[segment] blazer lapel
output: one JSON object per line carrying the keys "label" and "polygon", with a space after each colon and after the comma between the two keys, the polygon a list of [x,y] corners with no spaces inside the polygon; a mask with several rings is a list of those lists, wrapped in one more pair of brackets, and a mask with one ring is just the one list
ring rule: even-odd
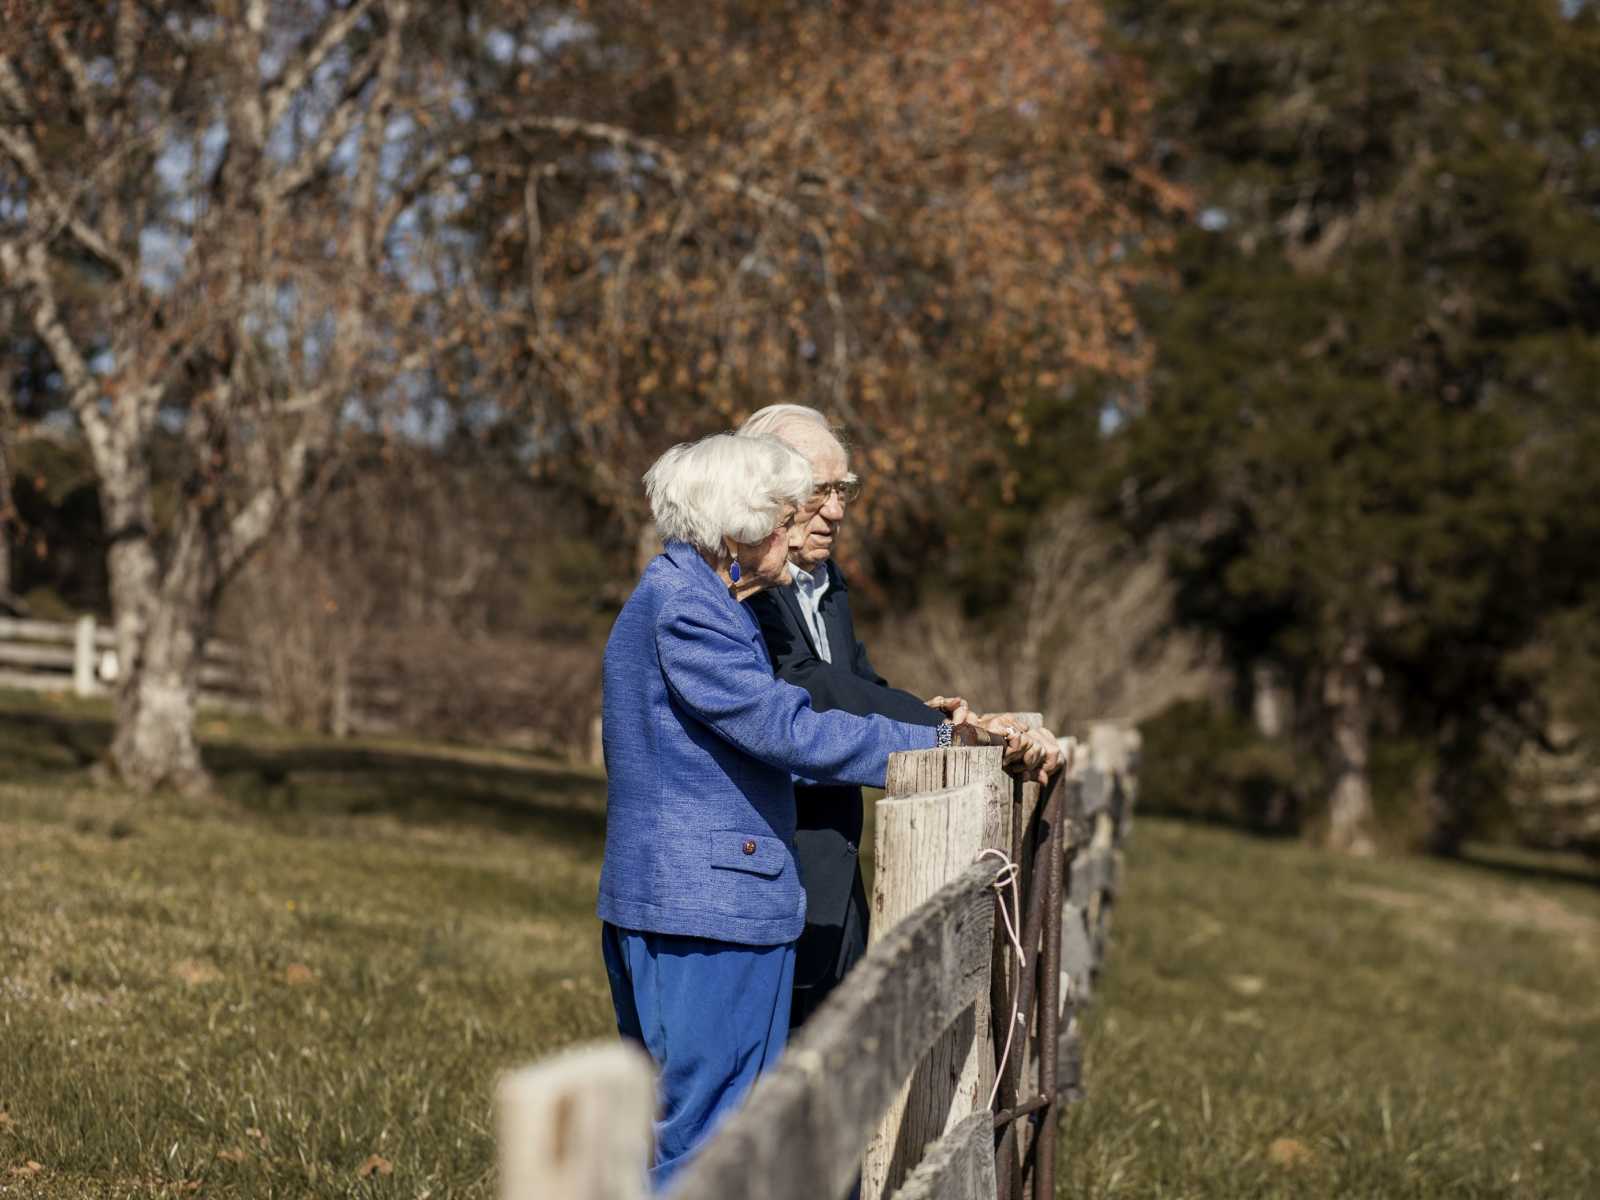
{"label": "blazer lapel", "polygon": [[811,630],[801,611],[795,585],[788,585],[771,589],[790,626],[800,634],[813,656],[820,659],[820,655]]}
{"label": "blazer lapel", "polygon": [[829,588],[822,598],[820,607],[823,623],[828,635],[830,652],[834,665],[848,666],[854,643],[853,631],[846,619],[847,607],[843,599],[846,590],[842,576],[830,560],[827,566],[829,577]]}

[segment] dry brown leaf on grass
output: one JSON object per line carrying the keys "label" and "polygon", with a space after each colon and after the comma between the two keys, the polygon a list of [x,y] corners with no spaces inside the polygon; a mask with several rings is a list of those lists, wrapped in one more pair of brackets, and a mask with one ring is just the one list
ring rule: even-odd
{"label": "dry brown leaf on grass", "polygon": [[15,1125],[14,1120],[8,1112],[4,1110],[0,1110],[0,1130],[7,1130]]}
{"label": "dry brown leaf on grass", "polygon": [[292,986],[307,986],[316,982],[316,974],[310,967],[301,963],[291,963],[285,968],[284,975],[285,982]]}
{"label": "dry brown leaf on grass", "polygon": [[241,1149],[225,1149],[217,1152],[217,1159],[235,1164],[245,1162],[248,1156],[246,1152]]}
{"label": "dry brown leaf on grass", "polygon": [[1314,1158],[1314,1153],[1306,1144],[1295,1138],[1283,1137],[1274,1140],[1268,1148],[1268,1157],[1274,1163],[1283,1167],[1295,1167],[1310,1163]]}
{"label": "dry brown leaf on grass", "polygon": [[190,987],[216,982],[222,979],[222,973],[214,965],[190,958],[182,960],[174,965],[171,969],[172,974]]}
{"label": "dry brown leaf on grass", "polygon": [[11,1175],[19,1177],[30,1177],[41,1173],[44,1169],[43,1165],[37,1161],[29,1160],[24,1165],[11,1168]]}
{"label": "dry brown leaf on grass", "polygon": [[357,1177],[362,1178],[368,1178],[374,1175],[387,1176],[393,1173],[393,1164],[386,1159],[376,1154],[372,1154],[361,1164],[357,1171]]}

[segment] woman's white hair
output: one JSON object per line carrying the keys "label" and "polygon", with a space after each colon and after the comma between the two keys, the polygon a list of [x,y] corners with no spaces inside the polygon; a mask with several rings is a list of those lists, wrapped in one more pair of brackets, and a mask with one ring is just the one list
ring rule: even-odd
{"label": "woman's white hair", "polygon": [[785,505],[801,505],[813,491],[813,475],[806,458],[774,437],[722,433],[672,447],[645,473],[644,482],[656,527],[663,540],[679,540],[719,558],[726,556],[725,537],[747,544],[760,543],[773,532]]}

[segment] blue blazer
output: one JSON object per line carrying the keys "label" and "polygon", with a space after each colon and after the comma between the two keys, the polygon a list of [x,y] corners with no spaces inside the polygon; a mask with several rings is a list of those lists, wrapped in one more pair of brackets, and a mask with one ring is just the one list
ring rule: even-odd
{"label": "blue blazer", "polygon": [[623,928],[765,946],[793,941],[804,927],[805,899],[793,852],[796,817],[793,777],[825,783],[883,786],[889,753],[934,746],[935,729],[880,717],[816,712],[806,691],[776,679],[756,621],[693,547],[674,541],[648,565],[607,640],[603,677],[603,741],[608,780],[607,835],[597,910],[602,919]]}

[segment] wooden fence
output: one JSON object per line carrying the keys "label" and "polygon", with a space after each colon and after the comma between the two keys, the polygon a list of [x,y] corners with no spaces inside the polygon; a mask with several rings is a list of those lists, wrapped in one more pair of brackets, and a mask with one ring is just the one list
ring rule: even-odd
{"label": "wooden fence", "polygon": [[[863,1200],[1018,1200],[1026,1192],[1052,1199],[1057,1104],[1082,1095],[1078,1015],[1090,998],[1104,953],[1137,784],[1138,731],[1098,722],[1060,782],[1046,789],[1014,782],[1002,772],[998,747],[926,751],[892,756],[886,794],[877,806],[872,942],[864,959],[799,1033],[784,1055],[673,1184],[671,1200],[843,1200],[860,1174]],[[655,1086],[650,1063],[638,1048],[615,1042],[581,1047],[503,1078],[498,1094],[501,1195],[506,1200],[636,1200],[645,1195]],[[1020,912],[1013,911],[1001,856],[1019,866]],[[997,912],[1003,902],[1025,950],[1020,963]]]}
{"label": "wooden fence", "polygon": [[[0,617],[0,688],[91,697],[111,694],[120,672],[113,629],[86,615],[73,622],[53,622]],[[215,638],[207,642],[199,673],[199,703],[202,708],[270,716],[265,687],[244,648]],[[368,673],[345,681],[349,692],[344,701],[349,728],[363,732],[388,732],[398,727],[393,715],[400,702],[399,689]]]}
{"label": "wooden fence", "polygon": [[[114,630],[85,615],[72,623],[0,618],[0,687],[42,692],[69,692],[80,697],[101,696],[112,691],[121,668],[117,660]],[[262,708],[258,689],[252,683],[241,648],[213,640],[208,642],[200,670],[200,703],[207,707],[235,711],[257,712]]]}

